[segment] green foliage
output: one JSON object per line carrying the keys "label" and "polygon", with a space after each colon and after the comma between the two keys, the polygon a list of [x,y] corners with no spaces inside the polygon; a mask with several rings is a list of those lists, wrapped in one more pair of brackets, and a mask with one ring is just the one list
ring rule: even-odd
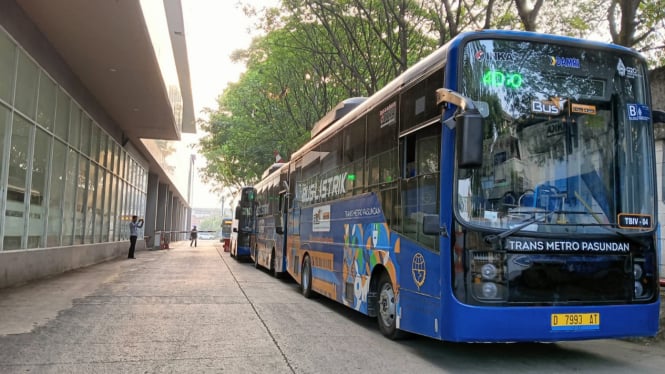
{"label": "green foliage", "polygon": [[219,231],[221,231],[221,227],[222,217],[218,215],[212,215],[207,217],[201,221],[197,228],[198,231],[212,231],[216,236]]}
{"label": "green foliage", "polygon": [[[229,86],[218,100],[219,108],[208,113],[209,119],[200,124],[202,130],[208,133],[200,142],[197,149],[209,160],[202,172],[205,181],[236,187],[253,184],[274,161],[273,151],[277,150],[285,159],[309,139],[311,130],[315,123],[339,102],[349,97],[369,96],[412,64],[433,50],[437,43],[411,25],[402,25],[391,17],[391,12],[379,1],[370,2],[348,1],[335,2],[307,1],[284,1],[284,17],[277,22],[272,10],[264,28],[271,31],[263,37],[255,39],[247,50],[234,51],[233,60],[246,63],[247,69],[238,82]],[[271,29],[279,22],[280,28]],[[408,50],[418,51],[409,55]]]}
{"label": "green foliage", "polygon": [[309,139],[310,131],[317,121],[339,102],[350,97],[371,95],[416,62],[462,31],[483,28],[525,29],[525,21],[539,31],[586,38],[603,34],[611,41],[608,24],[623,34],[636,32],[632,46],[649,52],[652,59],[662,58],[662,36],[665,0],[641,0],[636,11],[634,24],[611,25],[611,19],[618,20],[621,13],[617,4],[628,4],[633,0],[578,0],[570,2],[544,2],[542,8],[532,9],[534,1],[521,1],[523,18],[518,17],[516,0],[282,0],[279,8],[260,10],[245,6],[245,13],[257,19],[256,26],[266,34],[254,40],[249,48],[233,52],[233,61],[246,63],[247,69],[238,82],[230,85],[218,99],[218,108],[207,113],[209,118],[199,124],[207,134],[197,147],[209,162],[201,173],[207,182],[234,188],[253,184],[274,161],[273,151],[278,151],[285,160]]}

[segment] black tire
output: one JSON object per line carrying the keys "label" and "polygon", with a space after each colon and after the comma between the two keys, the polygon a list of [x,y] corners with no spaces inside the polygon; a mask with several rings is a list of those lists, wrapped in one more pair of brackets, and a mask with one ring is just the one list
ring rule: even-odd
{"label": "black tire", "polygon": [[255,249],[254,252],[254,266],[257,270],[258,269],[260,268],[258,256],[258,249]]}
{"label": "black tire", "polygon": [[273,249],[271,253],[270,266],[270,267],[269,271],[272,276],[277,277],[277,273],[275,270],[276,266],[275,265],[276,262],[275,257],[275,250]]}
{"label": "black tire", "polygon": [[302,265],[301,274],[301,285],[300,283],[301,292],[305,298],[311,298],[313,294],[312,287],[312,276],[311,261],[309,256],[306,256],[303,261]]}
{"label": "black tire", "polygon": [[377,319],[380,331],[386,337],[392,340],[400,339],[404,336],[403,332],[397,329],[396,324],[397,319],[396,302],[396,298],[392,282],[388,274],[383,273],[379,281],[377,307]]}

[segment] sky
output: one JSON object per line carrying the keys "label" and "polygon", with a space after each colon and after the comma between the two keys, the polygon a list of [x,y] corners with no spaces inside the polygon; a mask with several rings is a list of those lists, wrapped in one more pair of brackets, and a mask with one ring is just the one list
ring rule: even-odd
{"label": "sky", "polygon": [[[216,99],[223,91],[228,83],[237,81],[240,75],[245,69],[244,65],[232,63],[229,57],[234,50],[247,48],[256,34],[252,27],[253,20],[244,15],[238,0],[181,0],[189,60],[190,75],[196,119],[205,117],[201,112],[204,108],[217,109]],[[221,207],[222,199],[221,195],[209,192],[211,186],[205,184],[195,175],[193,199],[190,203],[192,207]],[[196,135],[183,134],[177,154],[185,153],[185,159],[189,159],[188,155],[193,153],[189,145],[197,142],[202,133],[198,130]],[[243,0],[241,2],[259,7],[272,6],[277,4],[278,0]],[[198,169],[205,165],[205,159],[200,155],[196,155],[196,165]],[[229,209],[229,199],[225,198],[224,206]]]}

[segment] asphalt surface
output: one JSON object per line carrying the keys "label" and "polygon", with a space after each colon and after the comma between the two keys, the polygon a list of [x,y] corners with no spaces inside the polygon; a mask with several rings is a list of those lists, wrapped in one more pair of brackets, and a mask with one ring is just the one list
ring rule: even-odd
{"label": "asphalt surface", "polygon": [[289,373],[293,372],[228,266],[230,258],[217,241],[199,240],[197,248],[189,248],[189,242],[172,243],[170,250],[138,251],[135,259],[119,259],[20,286],[0,290],[0,373],[143,373],[168,372],[191,373],[215,372],[252,373]]}
{"label": "asphalt surface", "polygon": [[549,344],[470,345],[440,342],[424,337],[395,342],[382,337],[374,320],[324,298],[305,299],[290,279],[276,280],[264,271],[255,270],[251,264],[237,262],[221,250],[221,243],[214,240],[199,240],[196,248],[189,247],[189,241],[171,243],[172,250],[137,251],[135,260],[122,258],[17,287],[0,289],[0,373],[353,373],[439,373],[443,372],[506,373],[522,372],[545,373],[576,372],[663,373],[665,340],[650,338],[631,342],[611,340]]}

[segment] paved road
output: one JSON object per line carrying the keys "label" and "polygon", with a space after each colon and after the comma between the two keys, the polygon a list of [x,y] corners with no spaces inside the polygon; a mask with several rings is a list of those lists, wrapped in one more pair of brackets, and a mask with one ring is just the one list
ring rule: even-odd
{"label": "paved road", "polygon": [[19,287],[0,290],[0,373],[220,373],[364,373],[519,372],[550,373],[569,372],[662,373],[665,366],[665,348],[611,340],[549,344],[508,344],[476,345],[444,343],[424,338],[395,342],[383,338],[376,327],[375,321],[322,298],[308,301],[299,294],[295,283],[287,280],[277,280],[245,263],[238,263],[222,251],[218,242],[200,240],[198,248],[190,248],[187,242],[176,243],[171,250],[139,251],[136,260],[119,259]]}

